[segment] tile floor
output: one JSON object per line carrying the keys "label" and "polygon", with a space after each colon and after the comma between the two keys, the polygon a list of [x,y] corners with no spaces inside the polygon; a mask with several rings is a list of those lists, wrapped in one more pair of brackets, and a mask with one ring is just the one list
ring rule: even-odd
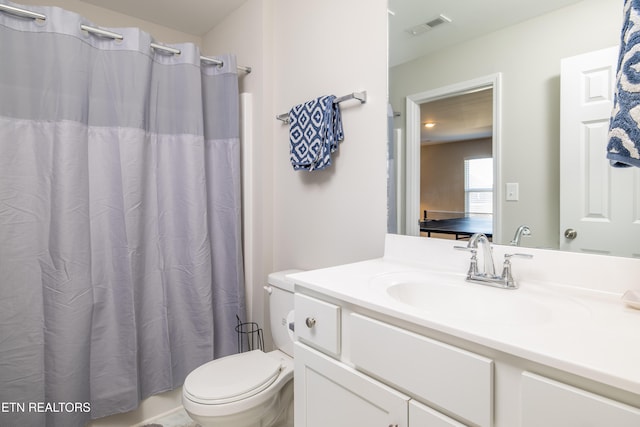
{"label": "tile floor", "polygon": [[159,418],[154,419],[150,422],[142,425],[139,427],[201,427],[195,421],[191,420],[184,409],[180,407],[180,409],[165,415]]}

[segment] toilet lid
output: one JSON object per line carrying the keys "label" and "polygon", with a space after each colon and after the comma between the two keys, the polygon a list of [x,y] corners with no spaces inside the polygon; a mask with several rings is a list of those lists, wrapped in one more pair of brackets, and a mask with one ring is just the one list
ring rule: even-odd
{"label": "toilet lid", "polygon": [[211,361],[197,368],[188,375],[182,388],[192,401],[204,404],[220,404],[234,402],[254,395],[265,389],[275,381],[281,370],[281,363],[259,350],[238,354]]}

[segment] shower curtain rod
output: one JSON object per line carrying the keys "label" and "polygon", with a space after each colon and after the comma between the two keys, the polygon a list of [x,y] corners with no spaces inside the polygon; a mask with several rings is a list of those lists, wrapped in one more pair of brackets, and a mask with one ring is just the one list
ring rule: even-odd
{"label": "shower curtain rod", "polygon": [[[46,20],[46,15],[7,5],[0,4],[0,11],[16,16],[29,18],[39,20]],[[116,40],[123,40],[124,38],[121,34],[85,25],[80,25],[81,30],[103,37],[110,38]],[[151,48],[168,54],[179,55],[182,51],[171,47],[155,43],[150,43]],[[218,66],[224,65],[223,61],[217,59],[204,56],[200,56],[200,61],[206,63]],[[248,66],[237,66],[238,70],[248,73],[251,73],[252,69]]]}

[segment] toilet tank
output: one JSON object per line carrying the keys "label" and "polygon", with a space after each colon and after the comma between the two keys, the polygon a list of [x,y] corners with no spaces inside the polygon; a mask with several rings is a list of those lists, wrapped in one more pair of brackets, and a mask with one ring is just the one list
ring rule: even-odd
{"label": "toilet tank", "polygon": [[293,357],[293,331],[289,329],[289,324],[293,322],[294,294],[294,282],[284,276],[302,271],[300,270],[286,270],[269,274],[268,279],[268,286],[265,287],[269,306],[270,324],[271,331],[274,347]]}

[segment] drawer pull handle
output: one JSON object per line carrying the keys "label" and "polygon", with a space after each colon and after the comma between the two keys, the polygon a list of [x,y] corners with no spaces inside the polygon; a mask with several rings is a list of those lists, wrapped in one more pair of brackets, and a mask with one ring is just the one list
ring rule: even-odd
{"label": "drawer pull handle", "polygon": [[306,326],[311,329],[312,328],[314,327],[316,323],[316,319],[311,317],[307,317],[305,321]]}

